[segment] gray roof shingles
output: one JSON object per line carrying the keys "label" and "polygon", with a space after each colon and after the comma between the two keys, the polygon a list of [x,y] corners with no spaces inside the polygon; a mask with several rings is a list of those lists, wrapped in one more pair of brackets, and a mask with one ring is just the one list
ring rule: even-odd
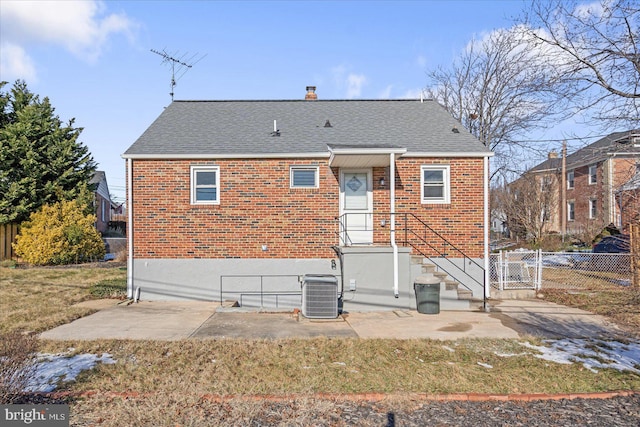
{"label": "gray roof shingles", "polygon": [[[123,155],[123,157],[158,156],[249,155],[328,153],[328,147],[404,147],[409,152],[426,153],[491,155],[490,151],[455,120],[436,101],[404,100],[292,100],[288,101],[173,101]],[[281,136],[272,136],[275,119]],[[454,127],[459,128],[459,133],[451,132]],[[324,127],[328,119],[332,127]]]}
{"label": "gray roof shingles", "polygon": [[[631,153],[636,155],[640,155],[640,147],[635,147],[626,137],[631,134],[636,134],[640,132],[636,130],[634,131],[624,131],[612,133],[582,148],[567,156],[566,161],[567,168],[570,169],[596,163],[604,160],[614,153]],[[562,159],[558,158],[548,159],[530,169],[530,172],[541,171],[560,168]]]}

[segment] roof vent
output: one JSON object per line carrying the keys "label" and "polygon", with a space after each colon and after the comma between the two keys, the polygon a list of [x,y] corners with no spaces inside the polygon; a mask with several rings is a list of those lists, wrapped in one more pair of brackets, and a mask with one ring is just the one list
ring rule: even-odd
{"label": "roof vent", "polygon": [[317,100],[317,94],[315,93],[316,87],[317,86],[307,86],[306,88],[307,92],[305,96],[305,100]]}
{"label": "roof vent", "polygon": [[274,131],[269,134],[273,137],[277,136],[278,138],[280,135],[280,131],[277,126],[277,122],[278,121],[274,120],[273,130]]}
{"label": "roof vent", "polygon": [[452,132],[458,134],[456,133],[460,133],[459,129],[457,127],[453,127],[452,130]]}
{"label": "roof vent", "polygon": [[327,119],[324,125],[325,128],[331,128],[332,126],[329,120]]}

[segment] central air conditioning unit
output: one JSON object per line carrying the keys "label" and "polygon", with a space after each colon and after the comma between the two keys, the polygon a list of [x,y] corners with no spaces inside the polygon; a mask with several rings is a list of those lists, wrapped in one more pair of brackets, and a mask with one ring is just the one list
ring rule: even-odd
{"label": "central air conditioning unit", "polygon": [[338,318],[338,282],[336,276],[326,275],[304,275],[302,285],[302,313],[304,317],[311,318]]}

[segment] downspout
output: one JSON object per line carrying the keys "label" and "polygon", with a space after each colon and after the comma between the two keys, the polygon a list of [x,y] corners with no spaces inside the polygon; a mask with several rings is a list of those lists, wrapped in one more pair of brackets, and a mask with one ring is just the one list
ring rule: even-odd
{"label": "downspout", "polygon": [[133,197],[132,160],[130,157],[127,161],[127,229],[128,248],[127,265],[127,298],[133,298],[134,295],[133,290],[133,206],[132,202]]}
{"label": "downspout", "polygon": [[490,277],[489,248],[489,229],[490,225],[489,210],[490,207],[489,202],[489,157],[484,157],[484,295],[483,299],[484,303],[484,310],[487,311],[487,299],[490,298]]}
{"label": "downspout", "polygon": [[608,223],[616,224],[622,231],[622,223],[618,224],[616,212],[616,204],[614,198],[614,184],[613,180],[614,178],[613,174],[614,164],[615,158],[611,155],[608,162],[608,191],[609,219]]}
{"label": "downspout", "polygon": [[395,238],[395,229],[396,225],[395,220],[395,158],[394,153],[390,153],[390,239],[393,250],[393,280],[394,298],[399,298],[399,270],[398,249]]}

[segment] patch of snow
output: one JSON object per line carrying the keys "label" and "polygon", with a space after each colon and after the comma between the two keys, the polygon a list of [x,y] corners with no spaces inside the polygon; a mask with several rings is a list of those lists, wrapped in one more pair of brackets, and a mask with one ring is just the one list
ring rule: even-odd
{"label": "patch of snow", "polygon": [[528,352],[518,353],[503,353],[495,352],[493,353],[499,357],[513,357],[522,356],[531,355],[533,354]]}
{"label": "patch of snow", "polygon": [[629,279],[613,279],[609,281],[622,286],[630,286],[631,284],[631,280]]}
{"label": "patch of snow", "polygon": [[93,369],[97,363],[112,364],[116,363],[109,353],[104,353],[100,356],[92,354],[81,354],[73,356],[67,354],[61,353],[59,354],[38,354],[38,360],[34,368],[35,371],[32,379],[25,391],[32,392],[49,392],[54,391],[60,381],[68,382],[75,380],[78,374],[85,370]]}
{"label": "patch of snow", "polygon": [[493,367],[492,365],[481,362],[477,362],[477,364],[483,367],[490,369],[494,368]]}
{"label": "patch of snow", "polygon": [[590,339],[562,339],[560,340],[547,340],[543,341],[547,346],[536,346],[526,342],[520,344],[528,348],[536,350],[541,353],[534,356],[542,359],[563,364],[581,363],[587,369],[595,373],[600,369],[615,369],[621,371],[628,371],[640,374],[640,342],[632,342],[624,343],[617,341],[609,341]]}

